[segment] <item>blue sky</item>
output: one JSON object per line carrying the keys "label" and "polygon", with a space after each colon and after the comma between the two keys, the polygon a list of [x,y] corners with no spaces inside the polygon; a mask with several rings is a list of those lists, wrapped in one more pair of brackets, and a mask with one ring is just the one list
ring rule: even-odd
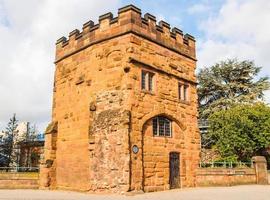
{"label": "blue sky", "polygon": [[[269,14],[264,13],[269,11],[269,1],[265,0],[179,0],[149,0],[145,1],[133,0],[122,0],[120,4],[122,6],[133,4],[142,9],[142,13],[144,14],[148,12],[156,16],[157,19],[164,20],[171,24],[171,27],[178,27],[186,33],[193,35],[197,39],[198,62],[198,68],[209,66],[221,60],[229,58],[249,59],[254,61],[259,66],[264,67],[260,75],[261,76],[270,76],[270,71],[267,67],[269,62],[265,51],[269,49],[264,46],[270,44],[269,39],[256,38],[262,35],[266,36],[269,32],[268,24]],[[256,30],[258,22],[265,23],[260,29]],[[255,56],[252,51],[257,51],[257,48],[261,50]],[[227,27],[228,31],[222,31]],[[257,15],[258,11],[263,13]],[[249,24],[248,24],[249,20],[253,21]],[[270,103],[270,93],[268,99]],[[224,28],[222,28],[223,22],[224,24]],[[217,27],[217,31],[213,30]],[[217,51],[216,53],[209,51]],[[206,57],[202,55],[207,54]]]}
{"label": "blue sky", "polygon": [[[148,12],[156,16],[158,20],[163,20],[191,35],[195,36],[197,49],[197,68],[210,66],[221,60],[233,58],[254,60],[255,64],[262,67],[261,76],[270,76],[270,36],[270,0],[146,0],[142,1],[136,0],[67,0],[63,1],[49,0],[0,0],[0,56],[0,91],[1,95],[0,102],[0,130],[4,127],[12,114],[16,112],[20,121],[29,121],[36,124],[43,130],[51,119],[52,92],[54,68],[55,41],[62,36],[68,36],[68,33],[76,28],[81,29],[83,23],[89,20],[98,21],[98,16],[108,12],[117,13],[117,9],[129,4],[133,4],[141,9],[143,15]],[[270,104],[270,91],[265,92],[266,99]]]}
{"label": "blue sky", "polygon": [[[180,28],[185,32],[189,33],[198,38],[203,36],[203,32],[199,28],[198,23],[204,18],[208,18],[209,14],[212,15],[216,13],[221,6],[223,1],[221,0],[211,0],[207,1],[203,0],[161,0],[153,0],[141,1],[137,0],[133,1],[127,0],[123,0],[121,5],[133,4],[142,9],[143,13],[149,12],[159,18],[163,18],[163,19],[171,24],[171,27],[175,26]],[[196,10],[197,11],[192,12],[192,8]]]}

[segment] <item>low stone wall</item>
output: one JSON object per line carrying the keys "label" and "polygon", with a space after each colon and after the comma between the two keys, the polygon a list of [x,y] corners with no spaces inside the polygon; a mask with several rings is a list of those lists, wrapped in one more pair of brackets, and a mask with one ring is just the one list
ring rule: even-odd
{"label": "low stone wall", "polygon": [[0,189],[38,189],[39,187],[39,173],[37,172],[2,172],[0,174]]}
{"label": "low stone wall", "polygon": [[201,168],[197,170],[196,177],[196,186],[228,186],[235,185],[252,184],[256,184],[256,174],[254,168],[235,168],[231,169],[221,168]]}

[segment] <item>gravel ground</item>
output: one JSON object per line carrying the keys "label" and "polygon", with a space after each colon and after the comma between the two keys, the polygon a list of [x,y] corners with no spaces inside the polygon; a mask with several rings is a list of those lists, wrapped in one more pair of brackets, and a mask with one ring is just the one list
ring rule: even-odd
{"label": "gravel ground", "polygon": [[119,200],[123,199],[134,200],[195,200],[270,200],[270,186],[254,185],[250,185],[246,186],[222,187],[197,188],[183,189],[173,190],[161,192],[141,194],[136,195],[132,196],[118,195],[97,195],[81,193],[74,192],[60,191],[29,190],[0,190],[0,199],[3,200],[108,200]]}

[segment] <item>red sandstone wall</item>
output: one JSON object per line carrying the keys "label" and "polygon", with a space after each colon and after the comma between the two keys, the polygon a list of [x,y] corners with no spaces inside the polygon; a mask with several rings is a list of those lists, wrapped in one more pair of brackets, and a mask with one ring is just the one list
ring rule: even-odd
{"label": "red sandstone wall", "polygon": [[143,152],[143,162],[144,172],[143,176],[144,180],[144,190],[147,192],[151,192],[161,190],[166,190],[170,189],[169,182],[169,152],[179,152],[180,154],[180,185],[185,188],[186,184],[186,165],[189,165],[189,161],[187,159],[187,151],[185,148],[185,134],[183,130],[179,126],[176,122],[172,122],[172,137],[167,138],[163,137],[153,137],[152,120],[149,120],[145,125],[144,133]]}
{"label": "red sandstone wall", "polygon": [[17,173],[5,173],[1,172],[0,175],[0,189],[37,189],[39,186],[39,178],[38,173],[21,173],[23,172]]}
{"label": "red sandstone wall", "polygon": [[[127,169],[123,165],[127,165],[126,161],[117,161],[125,157],[119,157],[126,147],[124,143],[128,141],[120,132],[110,131],[111,123],[106,127],[102,126],[97,129],[90,131],[99,119],[99,115],[102,111],[111,110],[122,108],[125,97],[123,79],[124,74],[123,63],[126,46],[129,40],[129,36],[124,36],[111,40],[105,43],[92,46],[87,49],[76,54],[61,61],[56,65],[54,103],[53,114],[53,121],[58,121],[58,132],[56,158],[56,176],[57,188],[81,190],[105,190],[105,188],[115,188],[116,181],[110,181],[112,177],[128,185],[128,176],[124,175],[124,180],[119,180],[123,177],[115,175],[117,169],[111,169],[114,161],[114,165],[118,165],[118,174],[124,174]],[[114,141],[119,141],[126,139],[118,147]],[[90,111],[91,103],[96,107],[94,111]],[[94,143],[89,146],[89,134]],[[112,116],[118,118],[118,115]]]}
{"label": "red sandstone wall", "polygon": [[[183,35],[181,30],[174,28],[171,32],[169,23],[161,22],[157,26],[155,17],[147,14],[142,19],[140,9],[130,6],[119,10],[119,16],[113,19],[111,14],[100,16],[98,25],[89,22],[84,25],[81,33],[77,30],[72,31],[69,36],[69,40],[62,38],[57,41],[56,52],[56,66],[52,121],[58,122],[56,157],[53,164],[56,170],[50,179],[52,185],[58,188],[67,189],[99,191],[112,191],[143,190],[143,172],[142,152],[143,136],[143,124],[155,115],[164,114],[170,116],[177,121],[181,128],[176,136],[185,135],[183,158],[180,165],[185,167],[181,170],[183,174],[183,186],[195,186],[195,169],[198,165],[199,160],[200,138],[197,123],[197,102],[195,68],[196,57],[195,52],[195,40],[191,35]],[[140,88],[141,68],[152,69],[156,74],[156,91],[153,95],[142,92]],[[189,101],[185,102],[178,101],[177,93],[178,81],[190,83]],[[138,155],[130,155],[131,147],[136,144],[140,149]],[[164,175],[162,188],[153,190],[167,189],[167,175]],[[54,150],[49,150],[45,148],[45,161],[50,151],[54,155]],[[126,110],[131,113],[127,123]],[[178,140],[174,140],[174,146],[181,145]],[[167,159],[167,155],[163,155],[163,160]],[[101,126],[105,123],[109,126]]]}
{"label": "red sandstone wall", "polygon": [[[184,148],[188,151],[183,152],[181,166],[185,166],[181,172],[183,177],[182,186],[194,186],[195,169],[198,165],[200,139],[197,124],[197,103],[195,69],[195,61],[161,46],[132,34],[106,41],[102,44],[94,45],[57,63],[55,87],[54,108],[54,120],[58,122],[57,163],[58,167],[56,173],[58,188],[86,189],[103,191],[109,188],[115,188],[115,181],[111,181],[110,177],[123,177],[122,185],[128,185],[131,178],[131,189],[142,190],[143,172],[142,154],[138,154],[139,158],[132,157],[131,176],[122,174],[129,173],[129,161],[118,161],[123,164],[124,172],[113,172],[105,167],[96,168],[87,156],[92,156],[87,148],[89,123],[91,128],[96,118],[89,113],[89,106],[91,102],[96,102],[97,110],[95,116],[102,111],[121,107],[122,111],[131,110],[131,128],[130,139],[126,138],[122,143],[123,150],[117,152],[126,152],[124,144],[131,140],[131,146],[135,144],[142,148],[142,126],[150,118],[160,114],[165,114],[172,116],[182,124],[181,133],[187,135]],[[140,86],[141,69],[151,70],[156,74],[155,81],[155,91],[153,95],[141,91]],[[178,100],[178,82],[189,82],[189,99],[186,103]],[[94,138],[97,147],[91,147],[96,153],[109,154],[116,150],[103,149],[98,146],[102,134],[97,134]],[[163,177],[163,185],[157,188],[158,184],[153,184],[154,190],[168,189],[167,175]],[[78,175],[83,177],[79,182],[73,181]],[[99,176],[91,171],[101,170]],[[122,134],[118,134],[119,140],[123,138]],[[107,142],[113,146],[112,139]],[[176,145],[180,145],[179,141],[174,141]],[[114,96],[122,98],[114,100]],[[108,177],[104,182],[104,175]],[[169,155],[164,155],[165,160]],[[106,159],[106,164],[111,162]]]}
{"label": "red sandstone wall", "polygon": [[[163,149],[163,156],[161,156],[164,163],[166,174],[160,175],[159,181],[150,183],[146,180],[147,186],[143,189],[154,191],[168,189],[168,172],[165,167],[168,166],[168,154],[170,150],[179,150],[183,153],[181,157],[181,163],[182,187],[195,186],[195,169],[198,167],[200,147],[200,137],[197,125],[197,102],[195,70],[195,61],[178,54],[156,44],[131,34],[131,43],[127,55],[130,61],[126,64],[131,67],[128,77],[127,82],[130,86],[128,105],[132,111],[131,126],[131,145],[138,145],[141,151],[136,155],[132,154],[132,168],[131,189],[142,189],[143,174],[142,151],[149,149],[161,151]],[[171,140],[172,148],[166,147],[169,140],[161,139],[158,147],[150,140],[155,140],[150,130],[149,134],[149,142],[142,147],[142,141],[144,141],[143,130],[143,125],[150,119],[155,116],[162,114],[169,116],[182,125],[179,129],[179,133],[175,132],[175,137],[185,137],[185,141],[181,145],[181,140]],[[155,73],[154,82],[154,89],[153,93],[145,92],[141,90],[141,70],[146,70]],[[187,102],[179,101],[177,92],[178,82],[184,82],[189,83],[189,99]],[[154,163],[159,163],[159,160],[155,160]],[[152,185],[150,190],[150,184]]]}
{"label": "red sandstone wall", "polygon": [[230,186],[235,185],[252,184],[256,184],[256,174],[254,168],[236,168],[232,169],[214,168],[202,168],[197,170],[196,175],[196,186]]}

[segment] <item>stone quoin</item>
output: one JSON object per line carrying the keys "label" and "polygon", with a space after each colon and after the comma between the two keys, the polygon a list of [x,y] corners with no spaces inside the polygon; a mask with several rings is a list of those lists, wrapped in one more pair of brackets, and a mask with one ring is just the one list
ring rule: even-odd
{"label": "stone quoin", "polygon": [[114,18],[111,12],[100,16],[98,25],[91,21],[84,24],[81,32],[77,29],[71,32],[68,39],[61,37],[56,43],[55,75],[54,82],[52,114],[52,120],[47,128],[45,138],[45,151],[40,173],[40,188],[77,190],[81,191],[118,193],[132,191],[143,191],[148,192],[195,186],[195,172],[199,162],[200,150],[200,137],[197,122],[197,100],[195,71],[196,65],[195,39],[189,34],[184,35],[182,31],[176,28],[171,29],[169,24],[163,21],[156,24],[156,17],[148,13],[141,17],[141,10],[132,5],[118,9],[118,16]]}

